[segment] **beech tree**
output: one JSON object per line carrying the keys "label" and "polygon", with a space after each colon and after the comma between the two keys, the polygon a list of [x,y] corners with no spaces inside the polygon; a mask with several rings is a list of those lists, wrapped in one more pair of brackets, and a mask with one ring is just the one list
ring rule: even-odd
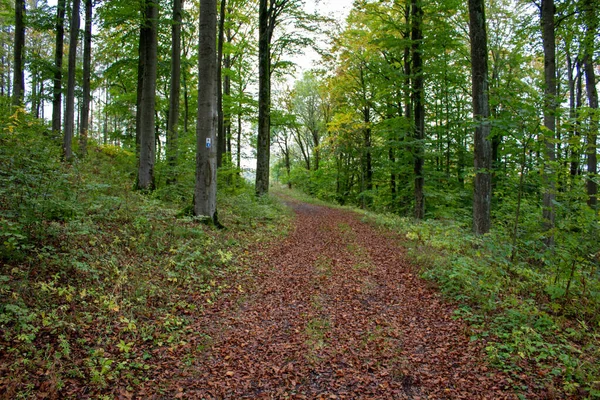
{"label": "beech tree", "polygon": [[[318,20],[315,16],[309,16],[302,10],[304,3],[299,0],[259,0],[259,16],[258,61],[259,65],[258,118],[257,153],[257,162],[255,188],[257,195],[263,195],[268,192],[270,163],[270,142],[271,76],[278,67],[288,64],[281,59],[284,54],[298,51],[298,47],[302,47],[312,45],[312,40],[308,37],[303,35],[302,31],[315,30],[310,25]],[[288,23],[286,30],[275,42],[274,32],[276,27],[280,27],[286,19]]]}
{"label": "beech tree", "polygon": [[80,152],[82,157],[86,155],[88,136],[90,111],[91,93],[91,56],[92,34],[92,22],[93,0],[85,0],[85,20],[84,39],[83,62],[83,92],[81,110],[81,117],[79,133],[80,135]]}
{"label": "beech tree", "polygon": [[76,75],[77,46],[79,30],[80,20],[79,10],[80,6],[80,0],[73,0],[71,12],[71,19],[69,41],[68,73],[67,78],[67,89],[64,132],[63,141],[63,156],[66,161],[71,161],[73,157],[72,144],[75,126],[75,97]]}
{"label": "beech tree", "polygon": [[[181,67],[181,34],[182,14],[183,0],[173,0],[173,18],[171,30],[171,64],[170,87],[169,104],[167,128],[167,156],[169,165],[173,168],[176,166],[178,153],[178,132],[180,109]],[[168,178],[167,182],[175,182],[175,176]],[[175,173],[173,169],[171,173]]]}
{"label": "beech tree", "polygon": [[[259,83],[258,118],[257,158],[255,190],[258,196],[268,194],[269,184],[270,156],[270,120],[271,90],[270,85],[271,53],[270,46],[277,15],[275,7],[279,4],[276,0],[259,0]],[[279,0],[284,5],[287,1],[285,0]]]}
{"label": "beech tree", "polygon": [[591,110],[589,131],[587,145],[587,158],[588,156],[587,169],[588,177],[587,184],[588,203],[593,209],[597,208],[597,194],[598,190],[597,177],[598,168],[597,153],[597,139],[600,115],[598,113],[599,105],[594,66],[594,44],[595,36],[598,32],[598,23],[597,6],[593,0],[584,0],[583,4],[584,8],[584,15],[586,28],[583,46],[584,47],[583,64],[583,68],[585,72],[588,103]]}
{"label": "beech tree", "polygon": [[13,105],[22,105],[23,103],[25,87],[24,84],[24,60],[25,30],[25,0],[15,0],[15,18],[14,49],[13,93]]}
{"label": "beech tree", "polygon": [[475,233],[480,235],[489,231],[491,223],[490,216],[490,208],[492,191],[491,172],[492,165],[491,160],[491,143],[489,139],[490,127],[489,116],[490,116],[488,96],[488,54],[485,10],[483,0],[469,0],[469,29],[471,42],[472,88],[473,115],[476,122],[474,141],[475,154],[474,161],[475,173],[473,207],[473,229]]}
{"label": "beech tree", "polygon": [[[544,181],[546,187],[543,196],[543,223],[548,232],[554,227],[555,219],[554,200],[555,202],[555,185],[553,173],[555,157],[555,145],[554,141],[556,125],[557,97],[556,61],[555,26],[555,9],[554,0],[541,0],[540,14],[544,59],[544,127],[543,134],[545,146]],[[550,246],[553,242],[553,234],[549,233],[546,240]]]}
{"label": "beech tree", "polygon": [[55,46],[54,71],[52,103],[52,129],[55,134],[60,132],[62,123],[62,78],[63,56],[64,30],[64,25],[66,0],[58,0],[57,5],[57,12],[55,30]]}
{"label": "beech tree", "polygon": [[197,137],[196,150],[196,180],[194,196],[194,215],[207,217],[217,225],[216,194],[216,141],[217,117],[217,79],[216,24],[216,0],[201,0],[200,5],[199,37],[198,52],[198,108],[196,133]]}
{"label": "beech tree", "polygon": [[142,11],[143,17],[140,32],[140,44],[139,48],[140,66],[138,81],[137,131],[139,135],[139,159],[137,189],[150,190],[154,189],[155,141],[155,106],[157,66],[158,28],[158,11],[159,3],[155,0],[146,0],[144,9]]}
{"label": "beech tree", "polygon": [[422,3],[421,0],[412,0],[411,8],[412,30],[411,36],[412,42],[412,74],[414,74],[413,83],[414,128],[414,138],[415,142],[414,151],[414,172],[415,176],[414,181],[414,194],[415,198],[414,215],[415,219],[423,219],[425,214],[424,193],[424,146],[423,141],[425,137],[425,112],[424,83],[422,57],[422,43],[423,35],[422,31],[423,15]]}

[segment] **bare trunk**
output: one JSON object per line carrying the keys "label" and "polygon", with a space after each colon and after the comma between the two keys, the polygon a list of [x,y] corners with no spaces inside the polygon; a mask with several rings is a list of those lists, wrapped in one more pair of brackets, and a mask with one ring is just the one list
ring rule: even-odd
{"label": "bare trunk", "polygon": [[[544,56],[544,78],[545,82],[544,93],[544,135],[545,141],[544,180],[546,188],[543,198],[543,219],[544,227],[548,232],[554,227],[555,219],[554,201],[555,199],[555,186],[553,174],[555,155],[554,137],[556,128],[556,110],[557,106],[556,101],[557,88],[556,79],[556,55],[554,17],[555,11],[554,0],[542,0],[541,5],[541,15],[542,33]],[[547,245],[553,245],[553,234],[549,233],[546,239]]]}
{"label": "bare trunk", "polygon": [[470,37],[471,41],[472,83],[473,117],[477,123],[474,135],[474,165],[475,171],[473,209],[473,229],[475,234],[480,235],[487,233],[491,228],[490,210],[492,187],[491,171],[492,163],[492,147],[489,139],[490,127],[489,118],[490,114],[488,96],[488,62],[487,39],[484,4],[482,0],[469,0]]}
{"label": "bare trunk", "polygon": [[155,105],[157,62],[157,52],[158,4],[157,0],[147,0],[144,12],[144,25],[141,30],[140,44],[144,44],[145,49],[139,52],[145,56],[142,79],[141,97],[138,110],[139,120],[139,125],[138,129],[140,140],[139,164],[137,188],[143,190],[150,190],[154,189],[154,175],[153,173],[155,161]]}
{"label": "bare trunk", "polygon": [[80,152],[83,158],[87,151],[87,144],[89,125],[90,95],[91,63],[91,51],[92,29],[92,14],[93,0],[85,0],[85,19],[84,42],[83,67],[83,95],[81,111],[80,138]]}
{"label": "bare trunk", "polygon": [[[582,75],[580,63],[578,60],[576,63],[576,72],[577,70],[575,81],[576,90],[575,99],[575,104],[573,136],[577,139],[577,143],[580,144],[580,131],[579,110],[581,109],[582,105],[583,90],[582,85]],[[579,151],[578,146],[574,146],[574,150],[572,150],[571,157],[571,165],[570,172],[572,177],[580,174],[580,155]]]}
{"label": "bare trunk", "polygon": [[598,119],[598,96],[595,78],[594,67],[590,57],[586,57],[584,61],[584,65],[586,77],[586,84],[589,106],[592,110],[590,118],[590,126],[587,143],[587,168],[588,176],[587,185],[588,203],[590,207],[597,208],[597,184],[595,180],[597,177],[597,138],[599,122]]}
{"label": "bare trunk", "polygon": [[594,36],[598,31],[598,26],[595,14],[596,6],[592,0],[585,0],[586,12],[586,19],[587,21],[585,55],[583,60],[586,79],[586,86],[589,106],[592,111],[590,118],[590,126],[587,143],[587,168],[588,176],[587,183],[588,205],[595,209],[597,206],[597,198],[598,186],[596,182],[597,176],[597,138],[599,126],[598,103],[598,94],[596,86],[596,80],[593,62],[594,46]]}
{"label": "bare trunk", "polygon": [[25,42],[25,26],[24,22],[25,16],[25,0],[15,0],[15,21],[14,44],[14,61],[13,84],[13,105],[23,105],[25,88],[23,59]]}
{"label": "bare trunk", "polygon": [[271,102],[270,83],[270,33],[268,0],[259,0],[259,89],[258,112],[257,164],[255,190],[257,195],[264,195],[268,193],[269,188],[270,132],[270,106]]}
{"label": "bare trunk", "polygon": [[217,18],[216,11],[216,0],[201,0],[200,9],[198,64],[199,75],[197,129],[196,180],[194,203],[194,215],[210,218],[214,223],[218,223],[216,207],[216,148],[215,144],[217,124],[217,79],[216,22]]}
{"label": "bare trunk", "polygon": [[[168,163],[171,168],[171,174],[175,174],[175,168],[177,164],[178,152],[178,144],[177,146],[178,136],[180,95],[181,59],[181,34],[182,12],[182,0],[173,0],[173,7],[172,37],[171,60],[171,68],[170,87],[169,106],[167,126],[167,157]],[[174,183],[176,180],[176,175],[167,177],[167,183]]]}
{"label": "bare trunk", "polygon": [[74,125],[75,98],[77,45],[80,22],[79,10],[80,6],[80,0],[73,0],[69,40],[68,72],[67,79],[67,89],[64,132],[63,149],[63,156],[66,161],[70,161],[73,159],[72,142],[75,128]]}
{"label": "bare trunk", "polygon": [[220,0],[220,8],[218,30],[217,68],[217,110],[218,114],[217,135],[217,167],[220,168],[223,164],[223,156],[226,150],[226,142],[224,126],[223,97],[222,71],[223,55],[224,29],[224,24],[226,12],[226,0]]}
{"label": "bare trunk", "polygon": [[421,53],[422,49],[421,42],[423,38],[422,33],[422,23],[423,13],[421,0],[412,0],[412,56],[413,66],[412,71],[414,75],[413,86],[414,126],[414,139],[415,143],[414,158],[414,196],[415,200],[414,215],[415,219],[423,219],[425,211],[424,200],[424,178],[423,174],[424,158],[424,149],[423,145],[425,124],[424,93],[424,82]]}

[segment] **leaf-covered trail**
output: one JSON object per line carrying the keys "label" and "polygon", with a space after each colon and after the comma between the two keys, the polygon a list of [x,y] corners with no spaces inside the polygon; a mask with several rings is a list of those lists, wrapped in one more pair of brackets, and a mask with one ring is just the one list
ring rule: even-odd
{"label": "leaf-covered trail", "polygon": [[504,375],[486,367],[482,350],[470,342],[465,325],[452,319],[452,307],[444,303],[439,295],[414,274],[397,244],[357,218],[353,213],[294,202],[290,202],[296,214],[295,226],[284,242],[258,252],[254,258],[253,279],[243,281],[245,289],[235,285],[213,307],[207,308],[197,327],[199,336],[186,346],[192,357],[183,350],[162,354],[167,362],[156,380],[147,383],[138,394],[161,387],[170,397],[193,398],[312,398],[350,399],[361,398],[402,399],[435,398],[468,399],[487,398],[492,399],[515,398]]}

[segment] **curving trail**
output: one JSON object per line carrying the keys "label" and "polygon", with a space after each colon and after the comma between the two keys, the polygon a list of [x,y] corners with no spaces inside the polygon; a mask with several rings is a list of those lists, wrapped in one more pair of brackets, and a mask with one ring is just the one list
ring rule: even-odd
{"label": "curving trail", "polygon": [[[445,303],[440,296],[414,273],[397,243],[358,219],[354,213],[289,201],[296,214],[295,227],[283,242],[264,250],[258,249],[253,257],[252,278],[239,278],[246,290],[234,286],[216,304],[205,311],[196,328],[213,339],[207,341],[205,335],[198,335],[186,346],[188,353],[163,354],[167,363],[155,380],[140,388],[137,395],[174,398],[241,399],[245,398],[310,399],[493,399],[516,398],[505,375],[486,366],[482,349],[469,341],[468,331],[463,323],[452,318],[453,307]],[[184,356],[193,352],[193,358]],[[155,392],[160,386],[162,394]]]}

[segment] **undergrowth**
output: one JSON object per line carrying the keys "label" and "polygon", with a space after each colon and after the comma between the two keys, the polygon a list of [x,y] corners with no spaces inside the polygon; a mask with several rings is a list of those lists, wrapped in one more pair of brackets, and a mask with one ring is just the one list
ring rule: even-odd
{"label": "undergrowth", "polygon": [[512,250],[509,240],[501,229],[481,237],[474,236],[467,225],[454,221],[428,220],[419,222],[389,214],[365,213],[366,219],[400,234],[410,257],[421,270],[422,276],[437,283],[441,291],[458,304],[455,315],[469,323],[472,329],[472,340],[484,340],[486,351],[492,364],[510,373],[517,375],[534,371],[534,378],[540,389],[569,396],[600,398],[600,280],[597,262],[593,253],[580,255],[572,277],[570,267],[561,273],[560,260],[565,258],[569,243],[564,243],[557,234],[554,250],[550,250],[532,240],[521,244],[524,248],[522,255],[510,261]]}
{"label": "undergrowth", "polygon": [[194,318],[226,288],[228,274],[241,273],[244,248],[253,242],[270,240],[286,231],[285,211],[279,203],[267,197],[257,199],[251,187],[239,179],[220,187],[218,202],[220,222],[227,228],[221,230],[202,224],[187,213],[193,192],[193,169],[181,174],[177,183],[168,188],[163,184],[152,195],[133,191],[135,160],[133,153],[116,146],[91,145],[86,160],[67,165],[60,161],[60,139],[52,136],[46,126],[21,111],[0,118],[0,392],[3,398],[27,398],[42,395],[49,397],[72,397],[71,386],[87,387],[88,394],[116,393],[115,386],[130,393],[137,383],[151,378],[157,349],[182,347],[191,331]]}
{"label": "undergrowth", "polygon": [[[594,239],[599,236],[598,218],[582,201],[578,201],[582,206],[574,212],[563,204],[557,204],[559,225],[554,233],[554,247],[547,247],[538,231],[540,210],[531,204],[524,202],[518,241],[513,241],[513,223],[496,220],[494,230],[482,237],[474,236],[470,228],[469,213],[464,210],[454,213],[455,219],[446,216],[419,221],[389,213],[370,212],[346,206],[334,206],[362,213],[365,220],[399,235],[408,255],[423,277],[435,283],[446,296],[457,304],[455,316],[469,323],[472,340],[483,341],[490,363],[514,376],[515,386],[519,375],[530,374],[540,390],[557,397],[600,398],[600,260],[600,243]],[[296,190],[282,190],[283,196],[289,196],[315,204],[333,206]]]}

